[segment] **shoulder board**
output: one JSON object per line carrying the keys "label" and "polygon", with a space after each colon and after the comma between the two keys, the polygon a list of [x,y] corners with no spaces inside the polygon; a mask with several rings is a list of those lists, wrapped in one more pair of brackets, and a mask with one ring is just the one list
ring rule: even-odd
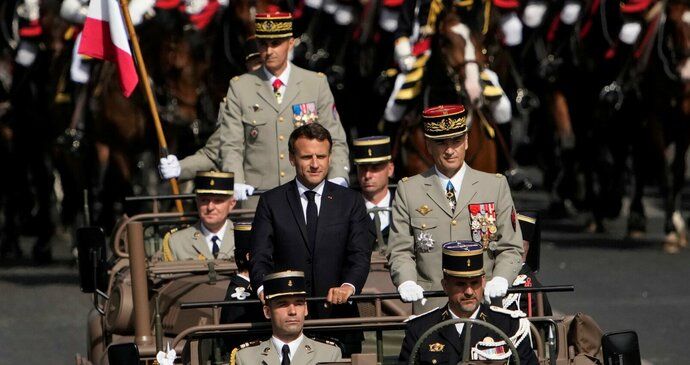
{"label": "shoulder board", "polygon": [[311,340],[322,343],[328,345],[337,347],[337,344],[334,342],[323,338],[315,337],[309,337]]}
{"label": "shoulder board", "polygon": [[526,313],[525,313],[520,310],[511,310],[496,306],[490,306],[490,310],[494,312],[501,313],[509,316],[513,318],[519,318],[526,317]]}
{"label": "shoulder board", "polygon": [[404,177],[400,180],[403,182],[407,182],[409,179],[409,177]]}
{"label": "shoulder board", "polygon": [[177,227],[173,228],[165,234],[167,235],[171,235],[175,233],[180,230],[181,230],[181,227]]}
{"label": "shoulder board", "polygon": [[499,173],[497,173],[496,172],[495,177],[499,178],[504,177],[504,175]]}
{"label": "shoulder board", "polygon": [[230,80],[234,82],[240,79],[240,78],[239,76],[235,76]]}
{"label": "shoulder board", "polygon": [[325,74],[321,72],[317,72],[317,76],[322,78],[325,77]]}
{"label": "shoulder board", "polygon": [[245,348],[257,346],[261,344],[261,341],[259,340],[254,340],[241,344],[239,347],[239,349],[243,349]]}
{"label": "shoulder board", "polygon": [[403,321],[406,322],[412,321],[414,320],[427,315],[431,313],[432,312],[436,311],[439,307],[436,307],[426,312],[416,315],[412,315],[405,320]]}

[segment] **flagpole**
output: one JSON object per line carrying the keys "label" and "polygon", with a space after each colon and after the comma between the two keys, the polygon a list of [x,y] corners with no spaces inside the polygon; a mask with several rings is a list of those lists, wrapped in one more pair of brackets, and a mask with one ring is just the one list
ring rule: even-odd
{"label": "flagpole", "polygon": [[[118,0],[131,42],[140,76],[141,81],[145,94],[153,119],[157,137],[160,149],[161,155],[166,156],[169,154],[167,144],[151,88],[149,81],[148,75],[139,44],[137,36],[130,15],[128,8],[128,0]],[[180,195],[179,186],[176,178],[171,178],[170,181],[171,188],[173,195]],[[182,201],[179,199],[175,201],[178,212],[184,212]]]}

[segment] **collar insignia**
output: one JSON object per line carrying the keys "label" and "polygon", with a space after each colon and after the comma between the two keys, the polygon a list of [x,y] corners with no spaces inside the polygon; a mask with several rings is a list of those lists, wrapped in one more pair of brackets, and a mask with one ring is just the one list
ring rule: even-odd
{"label": "collar insignia", "polygon": [[445,345],[441,343],[437,342],[429,345],[429,351],[432,352],[442,352],[444,349]]}

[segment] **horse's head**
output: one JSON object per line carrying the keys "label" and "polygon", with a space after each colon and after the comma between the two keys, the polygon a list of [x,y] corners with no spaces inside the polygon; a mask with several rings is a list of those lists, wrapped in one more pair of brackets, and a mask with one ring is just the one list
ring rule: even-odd
{"label": "horse's head", "polygon": [[674,0],[669,2],[667,12],[671,34],[671,38],[674,50],[678,60],[678,71],[684,82],[690,81],[690,64],[689,60],[690,54],[690,2],[682,0]]}

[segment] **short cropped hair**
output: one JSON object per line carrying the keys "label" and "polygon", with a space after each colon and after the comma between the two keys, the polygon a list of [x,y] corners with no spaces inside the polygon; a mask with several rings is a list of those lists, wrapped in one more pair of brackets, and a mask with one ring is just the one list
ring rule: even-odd
{"label": "short cropped hair", "polygon": [[310,124],[305,124],[295,129],[291,134],[289,138],[288,145],[289,154],[294,155],[295,153],[295,144],[296,140],[302,137],[312,140],[315,139],[319,141],[327,140],[329,144],[329,153],[331,152],[333,143],[331,135],[329,131],[319,123],[308,123]]}

